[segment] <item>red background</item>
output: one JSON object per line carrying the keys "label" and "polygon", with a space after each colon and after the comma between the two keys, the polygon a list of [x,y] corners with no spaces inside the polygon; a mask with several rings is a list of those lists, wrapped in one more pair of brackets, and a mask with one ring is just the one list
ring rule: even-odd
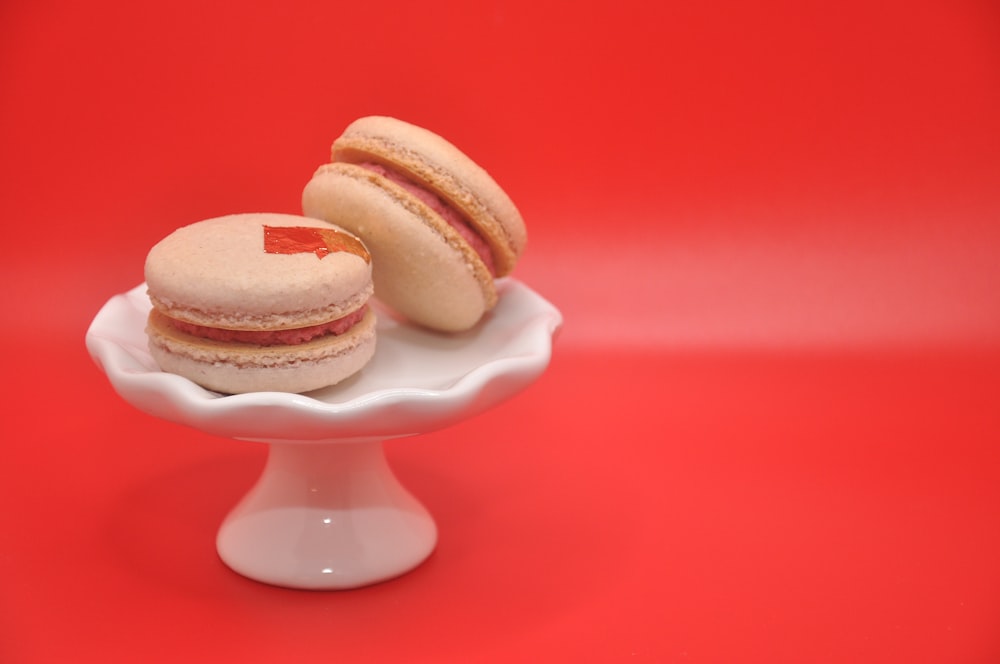
{"label": "red background", "polygon": [[[0,477],[0,658],[2,662],[279,661],[320,658],[343,661],[997,662],[1000,658],[1000,14],[994,2],[682,2],[502,0],[474,3],[136,2],[5,1],[0,7],[0,313],[6,346]],[[566,318],[551,367],[537,383],[507,404],[449,430],[387,445],[392,467],[436,517],[442,536],[433,557],[407,576],[355,592],[313,593],[266,587],[229,572],[213,551],[217,524],[258,475],[266,450],[145,417],[116,396],[83,348],[85,328],[107,298],[140,282],[147,248],[177,226],[219,214],[255,210],[297,212],[301,189],[346,123],[370,112],[394,115],[441,132],[491,171],[517,202],[530,228],[529,249],[515,274],[560,307]]]}

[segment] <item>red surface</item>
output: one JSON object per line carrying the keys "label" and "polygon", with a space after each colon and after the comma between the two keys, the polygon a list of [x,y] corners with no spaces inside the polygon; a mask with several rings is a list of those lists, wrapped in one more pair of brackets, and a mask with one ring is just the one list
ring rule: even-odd
{"label": "red surface", "polygon": [[[175,3],[149,8],[127,3],[5,2],[0,8],[0,201],[5,395],[0,472],[0,662],[281,661],[324,658],[344,661],[997,662],[1000,654],[1000,14],[990,2],[755,3],[533,2],[449,3],[432,10],[411,4]],[[143,415],[115,395],[82,346],[86,326],[105,300],[141,281],[144,252],[176,225],[248,209],[297,212],[300,190],[342,127],[359,114],[390,113],[440,131],[486,166],[516,200],[530,226],[529,250],[515,274],[558,305],[567,317],[551,367],[535,385],[512,401],[459,427],[387,446],[396,473],[436,516],[442,539],[429,562],[400,579],[348,593],[307,593],[267,587],[232,574],[214,555],[214,530],[262,467],[263,447],[209,436]]]}

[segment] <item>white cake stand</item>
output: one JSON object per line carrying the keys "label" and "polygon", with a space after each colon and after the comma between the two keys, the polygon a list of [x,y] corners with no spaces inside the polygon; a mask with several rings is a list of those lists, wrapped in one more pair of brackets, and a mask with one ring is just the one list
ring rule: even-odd
{"label": "white cake stand", "polygon": [[553,336],[563,321],[558,310],[518,280],[499,280],[500,303],[473,331],[445,336],[404,324],[379,311],[377,351],[372,361],[357,375],[338,385],[301,395],[267,392],[224,396],[206,390],[181,377],[159,371],[147,350],[144,328],[150,305],[143,284],[108,301],[92,322],[86,336],[87,350],[107,375],[116,392],[141,411],[212,434],[269,444],[268,458],[259,481],[224,519],[215,542],[220,557],[231,569],[247,577],[270,584],[305,589],[343,589],[372,584],[411,570],[432,553],[438,532],[431,514],[396,480],[384,456],[383,440],[433,432],[494,406],[525,388],[544,371],[550,360]]}

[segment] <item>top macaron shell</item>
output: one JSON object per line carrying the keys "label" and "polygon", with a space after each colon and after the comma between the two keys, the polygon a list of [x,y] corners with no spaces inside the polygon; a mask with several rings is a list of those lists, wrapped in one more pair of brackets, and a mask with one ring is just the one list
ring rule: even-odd
{"label": "top macaron shell", "polygon": [[524,222],[517,208],[505,192],[486,171],[446,139],[426,129],[394,118],[382,116],[369,116],[353,121],[334,142],[331,153],[332,161],[352,163],[372,161],[395,168],[445,199],[461,212],[486,240],[492,250],[498,276],[505,276],[510,273],[525,248],[527,237]]}
{"label": "top macaron shell", "polygon": [[362,257],[349,252],[334,252],[322,258],[313,253],[273,254],[264,252],[264,226],[331,228],[327,222],[293,215],[262,213],[232,215],[204,221],[177,229],[150,250],[145,265],[145,276],[150,297],[155,307],[170,317],[199,325],[230,329],[255,330],[275,330],[309,326],[337,319],[361,307],[372,293],[370,264]]}

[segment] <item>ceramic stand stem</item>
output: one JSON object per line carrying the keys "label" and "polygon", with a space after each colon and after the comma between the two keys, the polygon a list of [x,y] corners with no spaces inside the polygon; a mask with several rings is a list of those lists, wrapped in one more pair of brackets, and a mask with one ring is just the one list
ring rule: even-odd
{"label": "ceramic stand stem", "polygon": [[259,481],[224,521],[217,538],[217,550],[225,563],[242,575],[270,584],[307,588],[349,588],[372,583],[407,572],[428,557],[436,542],[436,527],[429,513],[396,479],[385,458],[382,440],[354,442],[270,442],[268,459]]}

